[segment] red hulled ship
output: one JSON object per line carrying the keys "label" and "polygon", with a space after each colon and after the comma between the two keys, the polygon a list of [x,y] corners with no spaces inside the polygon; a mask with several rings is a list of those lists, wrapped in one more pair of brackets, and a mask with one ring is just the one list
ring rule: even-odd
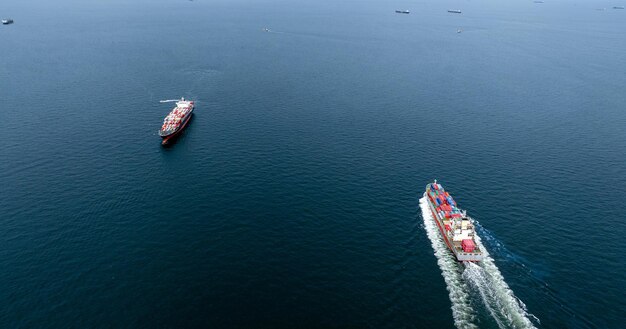
{"label": "red hulled ship", "polygon": [[458,261],[464,261],[477,262],[483,260],[483,252],[476,243],[476,234],[473,220],[467,216],[465,211],[459,209],[455,201],[448,192],[443,189],[442,185],[435,181],[427,185],[424,195],[426,199],[434,220],[447,246]]}
{"label": "red hulled ship", "polygon": [[158,134],[163,138],[162,145],[167,144],[169,140],[178,135],[187,125],[192,115],[194,108],[194,101],[186,101],[183,97],[179,100],[172,100],[160,101],[163,103],[176,101],[176,106],[165,118],[162,126]]}

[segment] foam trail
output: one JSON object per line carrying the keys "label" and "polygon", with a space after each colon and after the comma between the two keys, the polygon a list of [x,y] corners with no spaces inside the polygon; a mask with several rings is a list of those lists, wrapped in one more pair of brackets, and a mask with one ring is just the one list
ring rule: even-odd
{"label": "foam trail", "polygon": [[463,277],[479,292],[486,307],[498,324],[500,328],[534,328],[533,324],[529,319],[529,317],[537,318],[527,312],[525,305],[517,298],[509,287],[494,261],[482,243],[479,236],[475,236],[478,247],[484,252],[484,258],[479,264],[465,263],[466,267],[463,273]]}
{"label": "foam trail", "polygon": [[420,205],[425,229],[433,247],[438,264],[442,271],[442,275],[446,284],[450,299],[452,303],[452,314],[456,328],[479,328],[473,323],[476,315],[470,301],[469,288],[464,281],[457,261],[450,253],[440,236],[438,230],[426,203],[426,198],[421,198]]}
{"label": "foam trail", "polygon": [[478,327],[473,323],[477,315],[474,310],[480,308],[472,305],[471,295],[477,295],[490,315],[500,328],[535,328],[529,317],[535,317],[528,313],[524,305],[512,292],[493,260],[489,255],[478,236],[476,236],[477,245],[484,251],[484,258],[479,264],[465,263],[465,268],[461,267],[444,243],[428,207],[426,198],[421,198],[420,203],[425,227],[444,277],[451,300],[455,325],[459,328]]}
{"label": "foam trail", "polygon": [[[527,266],[528,261],[509,250],[499,242],[495,236],[489,231],[480,225],[479,221],[475,220],[473,221],[482,240],[481,242],[486,241],[492,249],[494,255],[501,257],[513,267],[516,272],[516,275],[524,280],[526,285],[531,286],[540,291],[544,298],[548,301],[559,307],[563,313],[568,315],[573,318],[580,320],[579,326],[589,328],[597,328],[597,326],[586,316],[568,306],[568,302],[558,295],[558,292],[551,288],[548,282],[543,279],[545,275],[537,273],[536,268]],[[531,314],[528,315],[534,323],[540,323],[539,319]],[[523,308],[526,309],[523,303],[519,301]]]}

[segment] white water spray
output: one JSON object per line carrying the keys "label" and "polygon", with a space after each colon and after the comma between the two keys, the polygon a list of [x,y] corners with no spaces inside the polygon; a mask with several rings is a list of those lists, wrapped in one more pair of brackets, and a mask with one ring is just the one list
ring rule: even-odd
{"label": "white water spray", "polygon": [[455,324],[458,328],[476,328],[474,321],[476,317],[476,309],[472,304],[471,295],[478,295],[484,306],[494,320],[500,328],[535,328],[529,317],[537,318],[527,312],[524,304],[514,295],[499,270],[481,242],[477,235],[476,240],[479,247],[484,253],[484,258],[479,264],[465,263],[465,267],[461,266],[450,252],[444,242],[429,210],[426,197],[419,200],[425,228],[432,245],[449,292]]}

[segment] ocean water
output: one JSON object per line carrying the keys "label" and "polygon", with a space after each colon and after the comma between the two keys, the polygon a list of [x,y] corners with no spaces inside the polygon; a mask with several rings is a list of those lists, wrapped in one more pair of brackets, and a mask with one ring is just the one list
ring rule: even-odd
{"label": "ocean water", "polygon": [[[455,327],[623,328],[626,291],[623,202],[626,198],[626,11],[610,9],[620,1],[463,1],[199,0],[79,1],[5,0],[0,3],[0,16],[14,18],[14,25],[0,26],[0,141],[0,327],[144,327],[277,328],[451,328]],[[481,268],[451,263],[419,206],[425,184],[436,177],[478,223],[482,243],[491,256]],[[196,112],[189,126],[173,145],[162,148],[157,132],[171,106],[158,101],[183,96],[196,101]],[[410,15],[394,14],[395,9],[410,9]],[[462,9],[461,15],[447,13],[446,9]]]}

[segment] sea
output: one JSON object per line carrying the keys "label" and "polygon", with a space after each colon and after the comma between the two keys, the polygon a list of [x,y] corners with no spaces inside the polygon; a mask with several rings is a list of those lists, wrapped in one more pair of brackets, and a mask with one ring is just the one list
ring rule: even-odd
{"label": "sea", "polygon": [[[0,328],[623,328],[626,314],[626,216],[626,10],[611,9],[625,4],[623,0],[509,0],[378,1],[374,0],[2,0],[0,16],[15,21],[0,28]],[[452,260],[423,206],[424,187],[435,178],[475,220],[481,243],[489,255],[483,263],[462,265]],[[187,129],[170,145],[163,147],[157,131],[173,105],[159,100],[182,98],[196,101],[195,113]]]}

